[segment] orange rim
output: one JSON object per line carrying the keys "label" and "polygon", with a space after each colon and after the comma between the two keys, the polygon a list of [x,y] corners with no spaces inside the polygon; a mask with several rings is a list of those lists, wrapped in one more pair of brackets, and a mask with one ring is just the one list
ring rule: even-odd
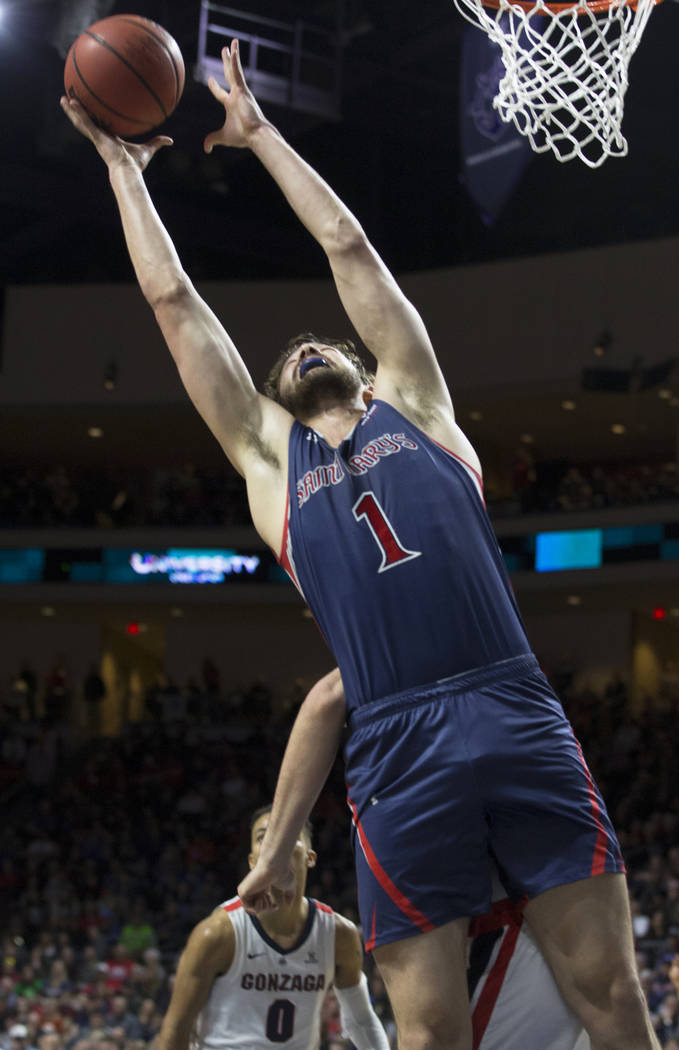
{"label": "orange rim", "polygon": [[[607,11],[613,4],[614,0],[583,0],[583,2],[561,2],[557,3],[545,2],[544,6],[547,12],[557,15],[570,10],[583,13],[587,11],[596,14]],[[515,7],[520,7],[526,12],[533,11],[537,14],[542,12],[536,9],[536,0],[510,0],[510,6]],[[503,6],[500,0],[482,0],[483,6],[498,10]],[[625,4],[620,6],[628,6],[636,10],[639,0],[626,0]],[[663,0],[653,0],[655,6]]]}

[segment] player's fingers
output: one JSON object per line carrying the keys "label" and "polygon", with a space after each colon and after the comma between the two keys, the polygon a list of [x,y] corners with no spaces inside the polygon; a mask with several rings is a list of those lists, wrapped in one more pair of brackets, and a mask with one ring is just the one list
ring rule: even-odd
{"label": "player's fingers", "polygon": [[210,154],[214,146],[220,143],[222,134],[221,130],[210,133],[205,137],[203,145],[204,151],[205,153]]}
{"label": "player's fingers", "polygon": [[173,145],[173,140],[170,136],[161,135],[155,137],[149,142],[147,143],[148,147],[152,149],[154,153],[164,147]]}
{"label": "player's fingers", "polygon": [[208,88],[216,99],[221,102],[225,102],[228,98],[228,91],[223,88],[216,80],[214,77],[210,76],[208,80]]}
{"label": "player's fingers", "polygon": [[86,124],[88,119],[81,105],[75,100],[65,95],[60,97],[60,104],[62,109],[74,124]]}
{"label": "player's fingers", "polygon": [[93,143],[96,136],[100,131],[91,119],[82,105],[76,100],[63,95],[60,101],[61,107],[75,128],[82,134],[89,138]]}
{"label": "player's fingers", "polygon": [[232,64],[233,78],[234,82],[238,84],[238,87],[245,88],[246,84],[242,68],[240,56],[239,43],[237,39],[233,39],[232,44],[231,53],[232,57],[231,66]]}

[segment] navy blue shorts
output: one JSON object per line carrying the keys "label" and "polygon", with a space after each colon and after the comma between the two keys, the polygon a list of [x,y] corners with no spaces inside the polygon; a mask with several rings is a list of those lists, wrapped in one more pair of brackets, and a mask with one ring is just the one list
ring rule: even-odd
{"label": "navy blue shorts", "polygon": [[490,855],[494,858],[507,894],[514,899],[532,898],[550,888],[606,872],[624,872],[620,848],[605,807],[560,703],[533,656],[528,654],[462,674],[424,688],[398,694],[360,708],[350,715],[351,732],[345,751],[348,800],[352,813],[360,913],[367,949],[433,929],[456,918],[488,913],[491,907]]}

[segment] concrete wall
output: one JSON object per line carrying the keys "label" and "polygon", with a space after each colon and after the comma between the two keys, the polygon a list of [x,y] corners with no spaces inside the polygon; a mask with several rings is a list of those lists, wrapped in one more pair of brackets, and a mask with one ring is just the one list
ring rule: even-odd
{"label": "concrete wall", "polygon": [[[494,385],[527,388],[574,378],[584,365],[591,365],[593,340],[606,327],[615,335],[615,364],[625,368],[638,353],[650,364],[675,353],[679,316],[676,276],[679,269],[679,238],[504,261],[406,276],[401,283],[424,317],[452,389],[485,389]],[[47,286],[8,287],[0,384],[0,404],[35,404],[169,402],[185,397],[151,312],[135,285]],[[275,282],[207,283],[199,289],[228,329],[259,383],[279,348],[296,332],[310,328],[322,335],[346,334],[348,327],[331,281]],[[102,389],[103,372],[111,359],[117,361],[121,375],[114,395]]]}

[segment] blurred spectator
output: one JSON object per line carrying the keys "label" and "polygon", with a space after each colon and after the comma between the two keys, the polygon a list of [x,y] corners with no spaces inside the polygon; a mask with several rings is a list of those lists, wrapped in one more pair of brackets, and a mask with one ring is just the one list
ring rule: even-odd
{"label": "blurred spectator", "polygon": [[140,961],[145,950],[154,946],[156,942],[156,936],[154,928],[147,920],[145,904],[143,898],[137,898],[134,903],[132,913],[128,921],[123,925],[120,935],[120,942],[133,960]]}
{"label": "blurred spectator", "polygon": [[135,966],[134,960],[129,955],[127,947],[119,942],[114,945],[110,956],[105,962],[103,970],[106,987],[109,991],[117,992],[129,981]]}
{"label": "blurred spectator", "polygon": [[87,730],[92,735],[98,735],[101,728],[101,706],[106,695],[106,686],[95,663],[91,663],[83,682],[82,692],[86,710]]}
{"label": "blurred spectator", "polygon": [[108,1014],[105,1019],[110,1030],[120,1028],[124,1034],[124,1039],[137,1039],[141,1038],[142,1027],[139,1018],[130,1010],[127,996],[120,993],[113,995],[110,1001]]}
{"label": "blurred spectator", "polygon": [[59,654],[51,669],[46,677],[44,698],[45,716],[48,724],[52,725],[66,721],[70,711],[71,692],[65,658],[63,654]]}

